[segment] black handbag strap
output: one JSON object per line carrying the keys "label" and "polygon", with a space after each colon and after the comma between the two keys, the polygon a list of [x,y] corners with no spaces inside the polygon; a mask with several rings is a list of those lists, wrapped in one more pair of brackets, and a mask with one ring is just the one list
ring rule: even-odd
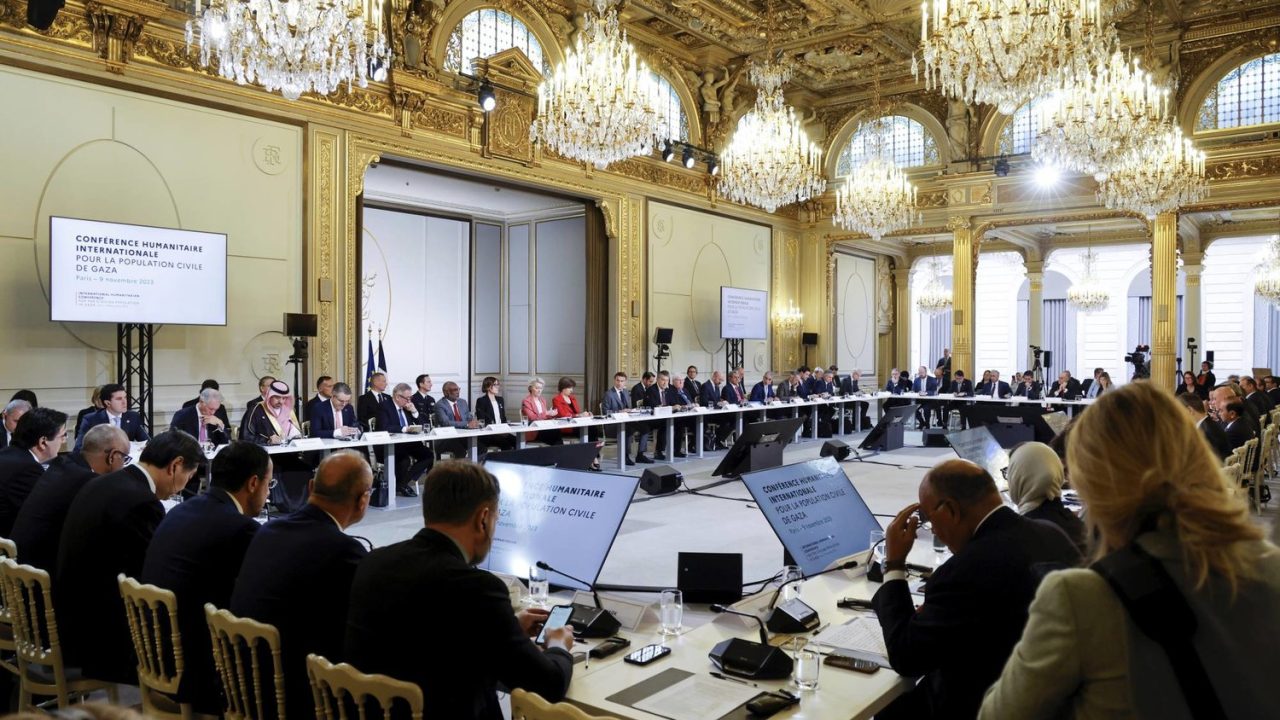
{"label": "black handbag strap", "polygon": [[1142,633],[1160,645],[1167,655],[1191,715],[1196,720],[1226,720],[1226,715],[1193,643],[1198,621],[1183,595],[1161,563],[1135,543],[1094,563],[1091,568],[1105,579],[1123,604],[1130,618]]}

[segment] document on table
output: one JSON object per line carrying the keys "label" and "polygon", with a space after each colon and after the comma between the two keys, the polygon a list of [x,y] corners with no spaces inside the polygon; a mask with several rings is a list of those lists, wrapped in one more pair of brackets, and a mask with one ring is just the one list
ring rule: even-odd
{"label": "document on table", "polygon": [[867,616],[859,616],[841,625],[836,625],[828,628],[814,638],[812,642],[839,650],[852,652],[864,656],[874,656],[874,659],[887,662],[887,652],[881,628],[877,619]]}
{"label": "document on table", "polygon": [[706,675],[693,675],[633,704],[634,708],[675,720],[704,720],[720,718],[747,702],[760,693],[759,688],[719,679]]}

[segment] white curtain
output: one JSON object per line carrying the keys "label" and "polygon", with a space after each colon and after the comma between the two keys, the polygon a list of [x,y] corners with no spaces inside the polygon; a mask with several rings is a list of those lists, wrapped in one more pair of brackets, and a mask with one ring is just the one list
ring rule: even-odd
{"label": "white curtain", "polygon": [[1063,369],[1071,370],[1073,375],[1077,373],[1073,367],[1075,356],[1073,347],[1068,357],[1069,342],[1074,341],[1073,333],[1074,325],[1073,319],[1074,310],[1068,307],[1065,299],[1051,299],[1043,301],[1042,330],[1042,349],[1051,353],[1052,366],[1046,371],[1046,378],[1053,378]]}
{"label": "white curtain", "polygon": [[[925,356],[918,362],[932,370],[937,360],[942,357],[944,349],[951,347],[952,327],[952,312],[948,311],[929,317],[929,326],[928,341]],[[914,368],[910,368],[912,372],[914,377]]]}
{"label": "white curtain", "polygon": [[[1253,366],[1261,367],[1263,363],[1274,372],[1280,368],[1280,308],[1254,295],[1254,353]],[[1243,368],[1248,372],[1252,368]]]}

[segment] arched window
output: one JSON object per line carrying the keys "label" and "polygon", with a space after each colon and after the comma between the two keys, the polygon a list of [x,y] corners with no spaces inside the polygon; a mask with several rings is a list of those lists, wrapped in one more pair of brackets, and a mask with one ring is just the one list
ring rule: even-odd
{"label": "arched window", "polygon": [[1196,129],[1205,130],[1235,128],[1275,123],[1280,122],[1280,52],[1256,58],[1233,69],[1222,78],[1208,95],[1198,111]]}
{"label": "arched window", "polygon": [[936,141],[921,123],[904,116],[886,116],[865,124],[855,132],[838,157],[836,172],[837,176],[846,176],[867,159],[869,153],[875,150],[875,133],[885,133],[888,139],[889,151],[899,168],[910,168],[934,165],[940,163]]}
{"label": "arched window", "polygon": [[658,111],[662,119],[663,132],[660,138],[684,141],[689,141],[688,121],[680,98],[677,92],[670,82],[660,75],[651,71],[651,76],[657,87]]}
{"label": "arched window", "polygon": [[464,17],[450,36],[445,55],[445,69],[457,72],[472,72],[471,61],[478,57],[489,57],[509,48],[517,48],[524,52],[534,66],[546,73],[549,68],[540,43],[524,22],[503,11],[490,8],[474,10]]}
{"label": "arched window", "polygon": [[1028,103],[1017,110],[1010,121],[1001,131],[997,147],[998,154],[1007,155],[1025,154],[1031,152],[1032,146],[1040,130],[1040,115],[1038,108],[1042,100],[1038,98]]}

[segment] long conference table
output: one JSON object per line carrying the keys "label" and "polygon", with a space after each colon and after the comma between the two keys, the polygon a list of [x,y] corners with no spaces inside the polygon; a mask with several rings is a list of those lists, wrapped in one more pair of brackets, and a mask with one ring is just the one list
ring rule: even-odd
{"label": "long conference table", "polygon": [[[400,444],[466,440],[470,460],[478,461],[482,438],[514,434],[517,450],[526,447],[525,433],[532,431],[575,429],[581,442],[588,442],[592,426],[614,435],[619,448],[615,465],[619,471],[627,470],[628,425],[633,433],[637,424],[651,425],[662,422],[660,431],[666,433],[668,450],[675,448],[676,422],[693,421],[694,448],[687,458],[668,457],[664,462],[673,464],[706,456],[705,431],[708,423],[734,422],[740,434],[746,421],[774,419],[788,411],[791,417],[798,418],[802,411],[828,407],[833,411],[833,434],[842,436],[862,431],[861,412],[854,411],[850,422],[842,410],[855,403],[866,403],[878,418],[886,400],[897,399],[920,403],[993,403],[1012,406],[1039,405],[1046,408],[1059,407],[1069,412],[1090,404],[1092,400],[1063,400],[1052,398],[1033,400],[979,396],[897,394],[881,392],[817,398],[793,402],[753,403],[715,408],[698,407],[684,412],[636,410],[604,417],[581,417],[521,423],[501,423],[473,429],[440,427],[419,433],[368,432],[354,439],[300,438],[286,444],[265,446],[269,454],[315,451],[327,453],[344,449],[386,447],[387,487],[395,487],[395,448]],[[803,436],[817,441],[819,412],[809,412],[806,426],[797,432],[797,442]],[[388,493],[387,510],[396,508],[395,493]]]}

